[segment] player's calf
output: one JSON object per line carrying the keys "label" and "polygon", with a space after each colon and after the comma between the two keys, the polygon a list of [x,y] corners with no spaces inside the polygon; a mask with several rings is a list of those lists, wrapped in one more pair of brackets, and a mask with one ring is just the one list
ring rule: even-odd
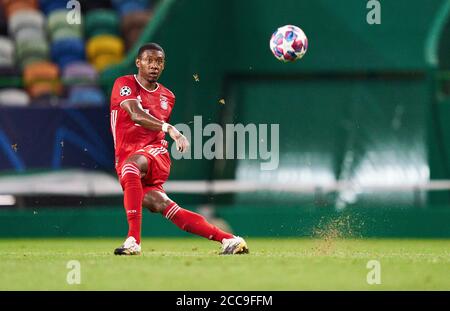
{"label": "player's calf", "polygon": [[143,207],[147,208],[148,209],[153,213],[160,213],[162,214],[167,207],[174,202],[165,194],[165,193],[154,190],[153,190],[146,193],[143,200]]}

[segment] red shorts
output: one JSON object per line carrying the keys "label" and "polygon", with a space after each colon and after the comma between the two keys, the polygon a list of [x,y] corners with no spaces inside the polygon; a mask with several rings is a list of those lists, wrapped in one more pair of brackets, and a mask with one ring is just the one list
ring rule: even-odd
{"label": "red shorts", "polygon": [[[146,157],[148,161],[148,169],[146,175],[142,178],[143,190],[144,194],[151,190],[156,190],[164,193],[163,185],[169,177],[170,171],[171,162],[170,155],[168,151],[165,147],[160,144],[153,144],[145,147],[136,151],[131,155],[142,155]],[[123,163],[117,171],[121,172],[121,168],[125,163]],[[121,176],[119,172],[119,179],[120,181]]]}

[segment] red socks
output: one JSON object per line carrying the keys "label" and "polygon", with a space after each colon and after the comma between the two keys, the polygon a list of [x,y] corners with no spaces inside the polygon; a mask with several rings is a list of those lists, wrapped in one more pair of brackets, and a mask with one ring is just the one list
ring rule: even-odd
{"label": "red socks", "polygon": [[124,204],[127,216],[129,228],[128,237],[133,236],[136,240],[139,245],[140,243],[141,232],[142,214],[143,190],[141,182],[140,171],[135,165],[128,163],[122,167],[121,179],[121,183],[124,189]]}
{"label": "red socks", "polygon": [[[129,228],[128,237],[133,236],[140,245],[142,217],[143,190],[141,181],[140,170],[134,165],[129,163],[122,166],[121,183],[124,190],[124,204],[127,216]],[[163,212],[163,216],[170,220],[181,229],[188,232],[204,237],[208,239],[220,242],[225,238],[233,238],[232,234],[223,231],[206,221],[204,217],[198,214],[181,208],[173,201]]]}
{"label": "red socks", "polygon": [[188,232],[204,237],[208,239],[220,242],[225,238],[231,238],[234,236],[232,234],[225,232],[221,230],[215,226],[207,222],[205,218],[199,214],[180,208],[174,201],[164,210],[163,214],[166,218],[170,220],[181,229]]}

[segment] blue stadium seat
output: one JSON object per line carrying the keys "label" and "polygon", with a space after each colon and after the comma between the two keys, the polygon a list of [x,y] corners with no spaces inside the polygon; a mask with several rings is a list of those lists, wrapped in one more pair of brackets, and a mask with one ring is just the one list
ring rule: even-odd
{"label": "blue stadium seat", "polygon": [[73,62],[83,60],[85,59],[85,45],[83,40],[75,38],[71,38],[69,39],[64,39],[58,40],[53,42],[51,46],[51,56],[53,61],[57,63],[61,70],[63,70],[65,66]]}
{"label": "blue stadium seat", "polygon": [[67,3],[69,1],[65,0],[40,0],[39,3],[41,9],[44,13],[44,14],[48,15],[54,11],[57,10],[62,9],[66,9]]}

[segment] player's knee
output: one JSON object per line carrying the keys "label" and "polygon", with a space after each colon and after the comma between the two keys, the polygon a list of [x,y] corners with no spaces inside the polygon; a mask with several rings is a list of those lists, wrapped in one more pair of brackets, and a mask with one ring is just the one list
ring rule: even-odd
{"label": "player's knee", "polygon": [[150,192],[146,194],[143,201],[143,205],[153,213],[163,213],[163,212],[172,202],[166,195],[156,191],[150,191]]}
{"label": "player's knee", "polygon": [[140,155],[132,155],[132,156],[128,158],[125,162],[126,164],[130,164],[138,168],[141,174],[141,176],[145,176],[146,172],[147,172],[148,166],[147,160],[144,156]]}

